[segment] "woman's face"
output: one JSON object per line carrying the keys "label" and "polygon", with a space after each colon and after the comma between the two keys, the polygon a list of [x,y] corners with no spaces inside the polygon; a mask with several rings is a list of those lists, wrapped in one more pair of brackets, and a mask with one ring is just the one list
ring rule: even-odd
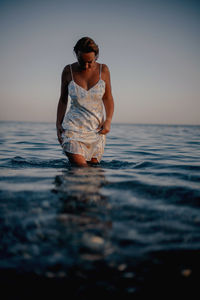
{"label": "woman's face", "polygon": [[78,51],[78,53],[77,57],[78,63],[81,69],[85,70],[90,69],[94,67],[96,63],[96,59],[95,54],[94,52],[83,53],[83,52]]}

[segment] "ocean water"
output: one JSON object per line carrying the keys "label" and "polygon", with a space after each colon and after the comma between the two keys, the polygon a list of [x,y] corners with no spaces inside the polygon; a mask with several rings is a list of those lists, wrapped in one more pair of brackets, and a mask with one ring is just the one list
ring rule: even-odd
{"label": "ocean water", "polygon": [[6,290],[9,299],[21,299],[31,291],[37,295],[38,290],[48,295],[66,292],[74,299],[89,299],[116,296],[132,299],[137,297],[182,294],[190,296],[200,292],[196,281],[199,277],[200,255],[200,126],[174,125],[158,125],[112,124],[111,130],[108,134],[104,154],[100,164],[84,168],[71,166],[57,140],[55,123],[15,122],[0,122],[0,236],[0,282]]}

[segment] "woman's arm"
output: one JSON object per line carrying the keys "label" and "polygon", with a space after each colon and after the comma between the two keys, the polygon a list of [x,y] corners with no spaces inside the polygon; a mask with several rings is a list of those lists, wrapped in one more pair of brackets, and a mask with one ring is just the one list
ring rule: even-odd
{"label": "woman's arm", "polygon": [[114,100],[112,94],[111,85],[110,72],[108,67],[106,66],[108,65],[103,64],[104,69],[103,71],[105,74],[105,80],[104,80],[106,84],[105,92],[102,98],[104,105],[106,113],[106,119],[103,124],[101,124],[99,128],[102,128],[100,132],[101,134],[105,134],[109,132],[110,131],[111,123],[114,111]]}
{"label": "woman's arm", "polygon": [[67,66],[63,69],[61,77],[61,91],[59,100],[57,108],[57,118],[56,122],[57,132],[57,136],[60,143],[60,144],[62,143],[62,139],[61,135],[64,130],[62,126],[63,119],[67,108],[68,100],[68,92],[67,73]]}

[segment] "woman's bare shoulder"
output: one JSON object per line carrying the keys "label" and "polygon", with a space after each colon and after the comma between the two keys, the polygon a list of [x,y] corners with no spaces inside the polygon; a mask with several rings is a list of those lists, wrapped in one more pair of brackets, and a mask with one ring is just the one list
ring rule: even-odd
{"label": "woman's bare shoulder", "polygon": [[66,74],[70,72],[70,64],[69,64],[65,66],[64,67],[62,73]]}
{"label": "woman's bare shoulder", "polygon": [[107,72],[109,72],[109,68],[106,64],[102,64],[102,71]]}
{"label": "woman's bare shoulder", "polygon": [[105,77],[109,77],[110,75],[110,71],[108,65],[104,64],[102,64],[102,75],[103,73]]}
{"label": "woman's bare shoulder", "polygon": [[71,77],[70,64],[68,64],[65,66],[64,67],[62,71],[62,76],[65,80],[65,81],[69,82],[71,79]]}
{"label": "woman's bare shoulder", "polygon": [[109,80],[110,76],[110,72],[109,68],[106,64],[102,64],[102,79],[106,81]]}

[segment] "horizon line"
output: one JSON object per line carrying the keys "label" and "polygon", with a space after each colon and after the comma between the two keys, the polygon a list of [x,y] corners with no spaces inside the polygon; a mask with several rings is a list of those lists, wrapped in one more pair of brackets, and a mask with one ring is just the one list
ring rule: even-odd
{"label": "horizon line", "polygon": [[[158,125],[175,126],[200,126],[200,124],[195,124],[179,123],[138,123],[122,122],[113,122],[110,124],[133,125]],[[17,123],[15,122],[22,123],[47,123],[56,124],[56,122],[52,121],[37,121],[23,120],[25,121],[19,120],[0,120],[0,122],[10,122]]]}

